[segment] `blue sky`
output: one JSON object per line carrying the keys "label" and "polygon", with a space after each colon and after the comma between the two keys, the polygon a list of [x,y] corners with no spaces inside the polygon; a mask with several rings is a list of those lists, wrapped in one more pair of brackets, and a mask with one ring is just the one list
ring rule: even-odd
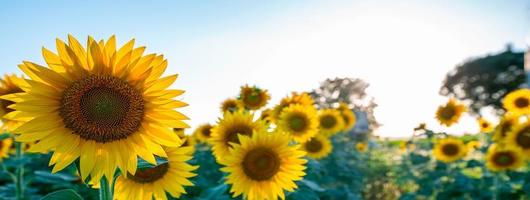
{"label": "blue sky", "polygon": [[[433,111],[446,100],[438,95],[438,90],[445,73],[468,57],[499,51],[509,42],[521,50],[529,43],[530,5],[529,1],[453,1],[157,1],[149,4],[138,1],[95,1],[89,2],[53,1],[1,1],[0,6],[0,73],[20,73],[15,65],[25,60],[43,63],[40,51],[42,46],[55,49],[55,38],[65,39],[69,32],[84,42],[88,34],[102,40],[115,33],[120,43],[136,37],[137,44],[147,46],[147,51],[164,54],[168,59],[170,65],[167,74],[180,73],[180,78],[173,87],[188,90],[182,98],[191,105],[182,111],[192,118],[190,124],[194,125],[205,122],[213,122],[217,119],[219,102],[230,96],[236,95],[240,86],[246,83],[269,89],[273,97],[272,104],[291,91],[305,91],[317,87],[320,82],[329,77],[360,77],[371,83],[370,92],[380,106],[376,111],[377,117],[384,125],[377,133],[383,136],[394,137],[406,137],[417,123],[425,121],[433,128],[443,130],[433,119]],[[463,121],[463,125],[447,130],[456,134],[475,131],[474,120],[469,118]]]}

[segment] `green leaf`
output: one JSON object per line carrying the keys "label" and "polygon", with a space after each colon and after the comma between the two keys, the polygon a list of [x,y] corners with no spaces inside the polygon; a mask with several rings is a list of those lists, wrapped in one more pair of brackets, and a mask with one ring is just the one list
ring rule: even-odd
{"label": "green leaf", "polygon": [[321,187],[316,183],[312,181],[305,179],[304,179],[299,182],[302,184],[303,184],[314,191],[321,192],[325,190],[325,189]]}
{"label": "green leaf", "polygon": [[71,189],[63,189],[65,190],[61,190],[53,192],[40,199],[42,200],[83,200],[82,197],[73,190]]}
{"label": "green leaf", "polygon": [[11,137],[11,134],[7,133],[4,133],[0,134],[0,140],[3,140],[8,138]]}

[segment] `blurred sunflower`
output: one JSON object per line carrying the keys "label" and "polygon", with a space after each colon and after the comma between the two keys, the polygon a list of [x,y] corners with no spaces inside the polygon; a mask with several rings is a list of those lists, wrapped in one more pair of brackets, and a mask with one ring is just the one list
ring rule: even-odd
{"label": "blurred sunflower", "polygon": [[197,175],[191,172],[199,167],[185,163],[192,158],[191,153],[192,149],[189,147],[177,147],[167,148],[166,146],[165,150],[167,154],[167,162],[150,168],[142,169],[138,169],[134,174],[128,173],[125,175],[120,175],[115,182],[114,193],[114,198],[119,200],[138,199],[167,199],[166,192],[171,196],[178,199],[182,194],[187,194],[183,186],[193,186],[194,184],[188,179]]}
{"label": "blurred sunflower", "polygon": [[252,110],[257,110],[266,105],[270,97],[266,90],[261,89],[257,87],[249,87],[248,85],[244,85],[246,86],[241,87],[240,96],[240,100],[247,109]]}
{"label": "blurred sunflower", "polygon": [[192,135],[186,135],[184,129],[182,128],[175,128],[174,131],[179,137],[181,139],[182,143],[180,147],[189,147],[192,149],[191,154],[192,156],[195,150],[196,140],[194,136]]}
{"label": "blurred sunflower", "polygon": [[233,144],[239,144],[239,139],[238,135],[245,135],[249,136],[253,134],[253,132],[257,132],[266,130],[266,128],[262,121],[258,120],[254,122],[254,117],[251,113],[242,111],[238,111],[233,113],[228,112],[224,114],[223,118],[219,120],[217,124],[212,130],[210,142],[212,146],[213,153],[217,159],[221,164],[225,157],[229,154],[229,150]]}
{"label": "blurred sunflower", "polygon": [[284,108],[288,107],[293,104],[300,104],[304,106],[314,106],[314,101],[311,96],[307,93],[303,92],[304,93],[300,93],[292,92],[290,96],[285,97],[281,100],[279,104],[274,107],[272,113],[272,118],[275,120],[279,119],[280,115],[282,112]]}
{"label": "blurred sunflower", "polygon": [[530,89],[519,89],[511,92],[504,97],[503,102],[503,107],[509,112],[517,116],[530,114]]}
{"label": "blurred sunflower", "polygon": [[358,142],[355,147],[356,147],[357,151],[362,153],[367,151],[368,149],[368,148],[367,144],[362,142]]}
{"label": "blurred sunflower", "polygon": [[462,140],[455,138],[450,137],[448,138],[440,139],[435,143],[433,151],[434,156],[437,160],[448,163],[453,162],[462,158],[467,154],[467,148],[465,144],[464,144]]}
{"label": "blurred sunflower", "polygon": [[[14,104],[15,102],[8,100],[4,99],[0,99],[0,117],[2,120],[2,129],[10,132],[17,128],[23,121],[28,121],[32,117],[24,117],[26,118],[15,117],[21,113],[19,111],[15,112],[10,106]],[[19,86],[24,79],[15,75],[4,75],[3,79],[0,79],[0,96],[11,94],[19,93],[24,92]],[[12,113],[9,116],[8,113]]]}
{"label": "blurred sunflower", "polygon": [[181,142],[178,136],[172,132],[171,128],[183,128],[188,126],[180,120],[189,119],[173,109],[188,105],[173,98],[182,94],[183,90],[168,90],[167,88],[177,79],[177,75],[160,78],[167,66],[167,61],[160,55],[153,54],[142,56],[146,47],[133,48],[134,39],[117,50],[115,36],[110,37],[107,42],[103,41],[96,42],[92,37],[88,37],[86,50],[74,37],[68,35],[68,44],[56,39],[58,55],[44,48],[43,53],[48,68],[31,62],[23,62],[19,67],[29,78],[20,86],[25,93],[6,95],[1,98],[15,102],[10,108],[19,112],[14,119],[33,117],[30,121],[26,122],[13,132],[18,133],[17,142],[38,142],[29,149],[29,152],[54,151],[50,164],[54,166],[52,172],[60,171],[79,157],[81,178],[84,180],[90,175],[93,180],[99,180],[103,176],[112,179],[117,168],[123,172],[135,173],[137,166],[137,155],[150,163],[157,164],[154,155],[167,157],[161,146],[179,146]]}
{"label": "blurred sunflower", "polygon": [[342,117],[344,122],[343,131],[345,132],[350,130],[354,127],[356,122],[356,118],[354,112],[350,110],[343,110],[345,111],[340,111],[340,113]]}
{"label": "blurred sunflower", "polygon": [[223,113],[230,112],[234,112],[240,110],[241,110],[244,108],[242,104],[239,100],[233,98],[229,98],[225,100],[221,103],[221,112]]}
{"label": "blurred sunflower", "polygon": [[507,144],[507,145],[517,147],[521,149],[526,159],[530,159],[530,122],[525,122],[527,123],[521,124],[516,127],[506,136],[505,140]]}
{"label": "blurred sunflower", "polygon": [[259,119],[263,121],[268,124],[268,123],[272,122],[272,114],[273,110],[271,109],[265,109],[261,111],[260,117]]}
{"label": "blurred sunflower", "polygon": [[501,119],[499,123],[495,128],[494,133],[492,137],[492,140],[498,142],[503,140],[513,128],[517,126],[519,123],[518,117],[513,116],[515,115],[505,114]]}
{"label": "blurred sunflower", "polygon": [[5,158],[9,157],[10,150],[13,143],[13,139],[9,137],[2,140],[0,140],[0,162]]}
{"label": "blurred sunflower", "polygon": [[436,118],[440,123],[441,124],[446,126],[450,126],[457,122],[460,118],[462,114],[463,113],[467,110],[465,106],[457,102],[455,99],[451,98],[446,104],[438,107],[436,114]]}
{"label": "blurred sunflower", "polygon": [[318,133],[318,125],[317,112],[315,108],[311,106],[305,106],[298,104],[294,104],[284,109],[277,123],[279,132],[286,133],[290,134],[293,140],[297,142],[303,142],[307,141]]}
{"label": "blurred sunflower", "polygon": [[290,137],[287,134],[273,133],[272,134],[265,131],[259,131],[249,137],[245,135],[239,135],[241,144],[234,144],[234,148],[229,150],[232,152],[226,157],[226,167],[220,169],[228,174],[225,183],[231,185],[231,192],[234,198],[243,194],[243,199],[254,200],[267,199],[271,200],[280,198],[285,199],[284,190],[291,192],[298,187],[294,181],[300,181],[305,175],[305,165],[307,160],[303,159],[305,152],[299,149],[300,145],[289,146]]}
{"label": "blurred sunflower", "polygon": [[524,163],[525,159],[521,152],[518,148],[511,146],[506,146],[508,145],[501,146],[497,144],[492,144],[489,148],[486,157],[486,167],[492,171],[515,170],[521,167]]}
{"label": "blurred sunflower", "polygon": [[333,135],[343,130],[344,125],[344,121],[339,111],[335,109],[324,109],[319,111],[318,116],[319,124],[319,128],[322,133],[323,134],[327,136]]}
{"label": "blurred sunflower", "polygon": [[476,140],[471,140],[473,141],[468,141],[470,142],[466,143],[466,145],[469,151],[473,151],[478,149],[479,147],[480,149],[481,144],[480,142]]}
{"label": "blurred sunflower", "polygon": [[332,144],[329,138],[322,135],[315,135],[317,136],[313,137],[309,140],[303,143],[302,144],[302,149],[306,152],[309,157],[316,159],[320,159],[325,157],[329,155],[332,151]]}
{"label": "blurred sunflower", "polygon": [[214,127],[210,124],[208,123],[200,125],[196,130],[195,130],[193,134],[200,142],[207,143],[208,141],[211,137],[211,132],[213,128]]}
{"label": "blurred sunflower", "polygon": [[494,128],[491,122],[490,122],[483,118],[479,118],[477,121],[479,128],[481,133],[487,133],[491,132]]}

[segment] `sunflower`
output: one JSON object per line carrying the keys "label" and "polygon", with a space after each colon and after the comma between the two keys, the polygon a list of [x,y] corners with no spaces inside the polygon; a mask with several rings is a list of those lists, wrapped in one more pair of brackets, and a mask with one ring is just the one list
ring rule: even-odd
{"label": "sunflower", "polygon": [[320,130],[323,134],[328,136],[333,135],[343,130],[344,125],[344,121],[339,111],[335,109],[324,109],[319,111],[318,115],[319,125]]}
{"label": "sunflower", "polygon": [[463,112],[467,110],[465,106],[459,103],[454,99],[451,98],[445,105],[439,106],[437,111],[436,113],[436,117],[440,124],[447,126],[450,126],[457,122],[460,118]]}
{"label": "sunflower", "polygon": [[513,91],[506,95],[504,99],[503,100],[503,107],[509,112],[517,116],[530,114],[530,89],[520,89]]}
{"label": "sunflower", "polygon": [[[31,118],[26,117],[25,119],[21,118],[14,118],[18,112],[15,112],[9,115],[6,115],[14,111],[10,106],[16,102],[8,100],[0,99],[0,117],[2,120],[3,126],[2,124],[2,129],[10,132],[14,130],[19,125],[24,121],[26,121]],[[24,91],[19,87],[23,78],[18,77],[15,75],[4,75],[4,79],[0,79],[0,96],[11,94],[20,93]]]}
{"label": "sunflower", "polygon": [[480,148],[481,144],[480,142],[476,140],[471,140],[473,141],[468,141],[470,142],[466,143],[466,145],[469,151],[473,151],[479,148]]}
{"label": "sunflower", "polygon": [[234,112],[240,110],[242,110],[244,107],[240,101],[234,98],[229,98],[225,100],[221,103],[221,112],[223,113],[230,112]]}
{"label": "sunflower", "polygon": [[273,110],[271,109],[266,109],[261,111],[260,118],[258,118],[268,124],[272,122],[272,114]]}
{"label": "sunflower", "polygon": [[344,127],[342,131],[346,132],[352,129],[355,125],[356,121],[356,117],[353,111],[348,109],[349,110],[344,110],[340,111],[340,113],[343,119],[344,123]]}
{"label": "sunflower", "polygon": [[0,140],[0,163],[4,157],[5,158],[9,157],[10,150],[13,143],[13,139],[9,137],[2,140]]}
{"label": "sunflower", "polygon": [[362,153],[367,151],[368,149],[368,148],[367,144],[362,142],[358,142],[355,147],[356,147],[357,151]]}
{"label": "sunflower", "polygon": [[305,172],[307,160],[303,159],[305,152],[299,149],[301,145],[289,145],[290,138],[287,134],[275,133],[269,133],[265,131],[255,132],[251,137],[244,135],[239,135],[240,144],[235,144],[230,153],[226,159],[226,167],[220,169],[228,174],[225,183],[231,185],[231,192],[234,198],[243,194],[244,199],[252,200],[267,199],[271,200],[280,198],[285,199],[284,190],[292,192],[297,188],[295,181],[299,181],[305,176]]}
{"label": "sunflower", "polygon": [[219,120],[218,124],[212,129],[210,144],[212,144],[212,149],[215,156],[218,162],[222,163],[224,159],[229,153],[229,149],[235,144],[239,144],[239,139],[238,135],[247,135],[249,136],[253,134],[253,132],[267,130],[261,120],[253,121],[254,117],[251,113],[242,111],[238,111],[233,113],[227,112],[224,114],[223,118]]}
{"label": "sunflower", "polygon": [[517,126],[519,123],[518,117],[516,117],[513,115],[509,114],[505,114],[501,119],[499,123],[495,128],[494,133],[492,137],[492,140],[497,142],[501,141],[507,136],[509,132],[511,132],[513,128]]}
{"label": "sunflower", "polygon": [[482,133],[487,133],[491,132],[494,128],[491,122],[490,122],[483,118],[480,118],[477,120],[479,128]]}
{"label": "sunflower", "polygon": [[492,144],[489,148],[486,155],[486,166],[492,171],[515,170],[521,167],[524,163],[525,159],[520,149],[515,147],[511,146],[504,145],[502,146],[498,144]]}
{"label": "sunflower", "polygon": [[196,140],[194,136],[186,135],[184,129],[182,128],[173,128],[174,132],[178,135],[182,142],[181,147],[189,147],[192,149],[191,153],[193,156],[193,154],[195,150]]}
{"label": "sunflower", "polygon": [[305,142],[318,133],[318,126],[317,111],[314,107],[310,106],[305,106],[298,104],[294,104],[284,109],[278,121],[278,128],[279,132],[286,133],[290,134],[293,140],[300,142]]}
{"label": "sunflower", "polygon": [[189,119],[173,109],[188,105],[172,99],[182,94],[183,90],[170,90],[166,89],[176,80],[177,75],[160,78],[167,66],[167,62],[161,55],[151,54],[142,57],[145,47],[134,48],[134,39],[117,50],[115,36],[110,37],[107,42],[103,41],[96,42],[92,37],[88,37],[87,50],[74,38],[69,35],[67,44],[57,38],[57,54],[43,48],[43,54],[48,68],[31,62],[24,62],[18,67],[31,79],[26,79],[20,86],[25,93],[3,95],[3,99],[16,102],[8,108],[17,110],[8,114],[13,114],[14,119],[32,118],[13,131],[18,134],[17,141],[24,142],[38,142],[29,149],[30,153],[50,150],[54,151],[50,164],[54,164],[53,173],[62,170],[79,157],[81,178],[84,180],[90,175],[92,179],[99,181],[103,175],[111,180],[117,167],[124,173],[135,173],[137,166],[137,156],[151,163],[156,164],[154,155],[167,157],[161,145],[168,146],[179,146],[181,142],[178,136],[172,132],[171,128],[183,128],[188,126],[180,120]]}
{"label": "sunflower", "polygon": [[270,97],[266,90],[261,89],[255,86],[253,87],[249,87],[248,85],[244,85],[246,86],[241,87],[240,96],[240,100],[247,109],[252,110],[257,110],[266,105]]}
{"label": "sunflower", "polygon": [[517,147],[521,149],[526,159],[530,159],[530,122],[525,122],[527,123],[521,124],[516,127],[506,136],[505,140],[508,145],[511,146]]}
{"label": "sunflower", "polygon": [[208,123],[200,125],[196,130],[195,130],[193,134],[197,139],[199,141],[205,143],[211,138],[211,133],[213,126],[210,124]]}
{"label": "sunflower", "polygon": [[284,97],[280,102],[280,103],[273,108],[272,114],[272,118],[275,120],[279,119],[280,115],[282,112],[284,108],[288,107],[292,104],[300,104],[306,106],[313,106],[314,102],[314,101],[311,96],[307,93],[300,93],[292,92],[291,96]]}
{"label": "sunflower", "polygon": [[462,141],[462,140],[454,138],[445,138],[437,141],[434,146],[433,153],[435,158],[440,161],[448,163],[453,162],[462,158],[467,154],[467,150],[466,146]]}
{"label": "sunflower", "polygon": [[119,199],[167,199],[166,192],[171,196],[178,199],[183,194],[187,194],[183,186],[193,186],[193,183],[188,179],[197,175],[191,172],[198,168],[187,163],[192,157],[190,152],[193,150],[189,147],[166,147],[165,150],[167,154],[167,162],[165,163],[159,164],[153,167],[144,169],[139,169],[134,173],[128,173],[125,175],[120,175],[115,182],[114,193],[114,198]]}
{"label": "sunflower", "polygon": [[316,135],[316,136],[312,138],[308,141],[302,143],[302,149],[306,152],[309,157],[316,159],[320,159],[325,157],[330,154],[332,150],[332,146],[331,142],[329,138],[322,135]]}

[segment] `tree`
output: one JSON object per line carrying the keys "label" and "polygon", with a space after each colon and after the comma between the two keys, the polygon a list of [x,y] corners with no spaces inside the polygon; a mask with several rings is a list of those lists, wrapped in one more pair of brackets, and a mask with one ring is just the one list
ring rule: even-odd
{"label": "tree", "polygon": [[480,115],[481,108],[488,107],[492,107],[499,115],[505,111],[502,108],[502,98],[508,93],[520,87],[525,83],[524,62],[524,52],[513,52],[510,44],[505,51],[498,54],[488,55],[484,57],[470,59],[459,65],[447,74],[442,86],[440,90],[440,94],[445,96],[454,97],[458,99],[469,103],[469,111],[473,114]]}

